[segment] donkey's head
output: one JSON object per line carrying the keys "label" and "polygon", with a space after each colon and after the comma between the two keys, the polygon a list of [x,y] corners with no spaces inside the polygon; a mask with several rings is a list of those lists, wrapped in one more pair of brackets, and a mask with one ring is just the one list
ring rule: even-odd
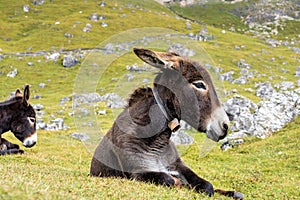
{"label": "donkey's head", "polygon": [[142,60],[151,65],[160,69],[161,73],[156,77],[154,85],[156,88],[163,102],[165,108],[169,115],[173,118],[183,119],[184,120],[200,132],[206,132],[207,137],[215,141],[219,141],[225,137],[228,131],[229,125],[229,119],[219,100],[209,73],[204,67],[197,63],[182,57],[174,53],[166,52],[157,52],[145,49],[134,49],[135,54]]}
{"label": "donkey's head", "polygon": [[21,92],[18,88],[17,90],[14,98],[18,102],[14,104],[13,109],[14,110],[12,115],[11,124],[10,130],[12,131],[16,138],[17,138],[22,142],[25,147],[31,147],[35,145],[37,141],[36,126],[36,116],[35,112],[33,108],[28,102],[30,95],[29,85],[26,85],[24,91],[24,92],[23,96]]}

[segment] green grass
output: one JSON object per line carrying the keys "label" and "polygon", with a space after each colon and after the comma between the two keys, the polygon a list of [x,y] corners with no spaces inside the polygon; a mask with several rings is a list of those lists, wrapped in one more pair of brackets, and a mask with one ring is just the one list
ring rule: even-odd
{"label": "green grass", "polygon": [[220,28],[227,30],[232,27],[238,32],[242,33],[249,29],[244,23],[242,23],[239,17],[232,14],[233,10],[239,11],[238,10],[247,6],[247,3],[243,2],[238,3],[234,4],[222,4],[211,1],[209,3],[183,7],[176,5],[171,6],[171,9],[177,13],[188,18],[195,20],[200,23],[215,27]]}
{"label": "green grass", "polygon": [[[74,87],[82,66],[63,68],[61,64],[62,57],[57,62],[46,60],[44,56],[30,57],[7,56],[0,61],[0,99],[5,100],[11,92],[27,83],[31,84],[31,95],[41,95],[43,99],[30,99],[32,104],[40,103],[44,105],[46,114],[42,119],[46,122],[50,122],[53,116],[64,118],[67,125],[72,127],[66,131],[38,131],[39,139],[36,146],[26,150],[26,155],[0,156],[1,183],[0,199],[189,199],[193,198],[204,199],[211,199],[202,194],[198,194],[185,188],[171,188],[133,181],[109,178],[94,178],[88,176],[92,152],[96,144],[84,144],[77,140],[70,138],[70,134],[77,131],[73,117],[68,115],[73,111],[71,101],[63,106],[59,105],[60,98],[70,96],[78,89]],[[98,47],[100,43],[124,31],[135,28],[154,27],[168,28],[184,33],[197,32],[203,27],[192,22],[192,30],[186,30],[185,25],[186,20],[178,19],[166,8],[149,0],[134,1],[130,0],[116,0],[108,2],[106,7],[99,7],[97,1],[47,2],[42,6],[34,6],[28,1],[0,1],[0,47],[3,54],[31,51],[51,51],[63,49],[93,48]],[[205,134],[195,136],[197,145],[179,148],[185,162],[202,177],[212,182],[215,187],[238,191],[244,193],[247,199],[296,199],[300,197],[299,190],[299,125],[300,121],[299,117],[284,129],[265,140],[248,138],[245,144],[225,152],[220,151],[216,145],[206,157],[199,156],[199,149]],[[232,20],[225,9],[223,13],[207,12],[204,17],[212,22],[205,22],[210,33],[216,36],[215,40],[195,44],[202,47],[215,66],[220,66],[226,71],[235,70],[235,78],[239,78],[238,60],[245,59],[258,73],[275,76],[271,83],[281,82],[283,76],[289,81],[297,82],[294,73],[298,64],[298,55],[286,47],[271,48],[262,41],[243,34],[229,32],[221,33],[222,24]],[[138,82],[145,78],[154,78],[151,74],[131,73],[137,77],[133,82],[126,82],[121,88],[120,83],[125,80],[126,66],[142,62],[132,54],[128,53],[118,58],[104,70],[95,90],[102,95],[108,92],[118,92],[124,96],[128,96]],[[226,91],[237,89],[238,93],[250,98],[256,102],[260,100],[254,93],[247,92],[245,88],[254,88],[254,83],[266,81],[266,77],[252,79],[248,85],[235,85],[225,82],[218,82],[217,86],[223,86]],[[107,115],[97,117],[99,133],[104,134],[110,127],[119,110],[108,109],[104,103],[94,104],[96,110],[107,109]],[[95,12],[107,16],[108,27],[104,28],[100,26],[100,22],[92,22],[87,18]],[[288,28],[279,37],[293,37],[295,33],[292,28]],[[14,68],[18,68],[18,75],[14,78],[9,78],[5,75]],[[110,56],[101,57],[81,60],[81,63],[92,61],[102,61]],[[92,23],[91,33],[84,33],[82,29],[86,23]],[[5,138],[20,144],[10,133],[4,133]],[[22,8],[26,3],[33,9],[28,13],[23,13]],[[89,80],[98,69],[94,69],[88,72],[85,80]],[[74,38],[65,38],[64,33],[72,33]],[[234,50],[235,45],[246,47],[240,50]],[[38,83],[46,83],[46,88],[39,88]],[[217,195],[212,199],[230,199]],[[289,71],[283,75],[280,68],[284,68]],[[243,28],[233,19],[236,27]],[[126,39],[131,41],[133,36],[129,35]],[[28,66],[27,62],[32,62],[34,66]],[[91,57],[99,54],[90,54]],[[267,53],[262,53],[263,48]],[[292,23],[287,27],[293,27]],[[122,18],[123,13],[127,16]],[[111,80],[117,78],[116,82]],[[54,24],[59,21],[59,25]]]}
{"label": "green grass", "polygon": [[[111,178],[96,178],[88,176],[90,163],[92,155],[80,141],[71,138],[68,132],[55,132],[39,131],[39,143],[31,149],[26,149],[26,155],[2,156],[0,160],[1,180],[0,195],[2,199],[109,199],[188,199],[192,198],[211,199],[202,194],[198,194],[185,188],[171,188],[133,181]],[[299,189],[300,178],[299,167],[299,131],[300,119],[298,118],[281,131],[266,140],[260,140],[253,138],[248,138],[244,144],[228,151],[222,152],[216,147],[205,157],[199,157],[199,146],[195,145],[186,149],[183,158],[187,165],[191,166],[200,176],[212,182],[216,188],[221,188],[239,191],[245,194],[246,199],[296,199],[300,196]],[[216,194],[215,199],[231,199]],[[9,134],[5,134],[6,138],[15,139]]]}

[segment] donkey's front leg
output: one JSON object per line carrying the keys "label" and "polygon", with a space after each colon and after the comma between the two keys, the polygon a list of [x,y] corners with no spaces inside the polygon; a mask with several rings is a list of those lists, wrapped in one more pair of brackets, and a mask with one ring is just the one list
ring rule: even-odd
{"label": "donkey's front leg", "polygon": [[20,154],[18,153],[22,154],[25,152],[19,148],[19,145],[15,144],[12,143],[3,138],[0,138],[0,155],[11,154]]}
{"label": "donkey's front leg", "polygon": [[189,186],[199,192],[204,192],[211,197],[212,196],[214,195],[214,189],[212,184],[204,179],[201,178],[188,167],[184,164],[180,158],[175,162],[176,169],[179,173],[187,182]]}
{"label": "donkey's front leg", "polygon": [[150,182],[156,184],[170,186],[180,186],[181,184],[181,182],[176,178],[166,173],[162,172],[144,172],[140,173],[133,173],[131,176],[132,179],[145,182]]}

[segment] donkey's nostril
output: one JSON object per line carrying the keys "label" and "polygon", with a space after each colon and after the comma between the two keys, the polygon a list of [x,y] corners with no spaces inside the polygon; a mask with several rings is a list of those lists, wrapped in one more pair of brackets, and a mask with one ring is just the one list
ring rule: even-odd
{"label": "donkey's nostril", "polygon": [[223,123],[223,129],[226,134],[228,131],[229,126],[228,125],[227,123]]}

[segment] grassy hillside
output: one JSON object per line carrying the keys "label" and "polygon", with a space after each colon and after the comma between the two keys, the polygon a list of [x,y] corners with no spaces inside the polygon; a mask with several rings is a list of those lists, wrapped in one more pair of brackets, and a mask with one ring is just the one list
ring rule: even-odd
{"label": "grassy hillside", "polygon": [[[203,28],[202,23],[191,23],[191,30],[186,29],[186,20],[179,18],[166,8],[150,0],[120,0],[106,1],[106,6],[100,6],[101,1],[47,1],[42,5],[34,5],[29,1],[6,1],[0,0],[0,56],[0,86],[0,99],[5,100],[11,92],[27,83],[31,84],[31,95],[41,95],[42,99],[31,99],[32,104],[40,103],[45,106],[43,120],[48,123],[54,118],[62,117],[70,128],[65,131],[39,131],[39,140],[36,146],[31,149],[26,149],[26,155],[4,156],[0,157],[1,182],[0,191],[0,199],[167,199],[212,199],[185,189],[174,189],[126,180],[93,178],[88,176],[91,157],[90,147],[70,137],[70,134],[77,131],[72,114],[72,102],[60,106],[61,97],[71,97],[74,92],[74,85],[81,68],[80,64],[70,68],[62,67],[62,55],[57,61],[47,60],[44,56],[63,49],[97,48],[103,42],[120,33],[134,28],[153,27],[167,28],[182,33],[196,33]],[[299,117],[283,130],[266,140],[248,138],[245,144],[225,152],[220,151],[217,144],[206,157],[199,157],[199,146],[204,138],[204,134],[197,136],[196,144],[188,147],[183,147],[184,151],[183,160],[200,175],[210,181],[218,188],[233,189],[244,193],[247,199],[296,199],[300,197],[299,156]],[[296,82],[295,71],[300,56],[284,45],[272,49],[265,41],[244,34],[228,32],[222,33],[221,19],[230,20],[242,29],[245,28],[229,15],[225,18],[218,12],[206,12],[205,17],[211,21],[207,27],[209,33],[215,36],[214,40],[199,43],[211,58],[215,65],[223,68],[225,72],[232,70],[236,72],[235,78],[239,77],[237,63],[240,59],[244,59],[259,73],[273,77],[272,84],[286,80]],[[121,90],[120,83],[127,74],[126,65],[142,64],[133,54],[127,53],[115,60],[103,73],[95,90],[102,95],[106,93]],[[106,108],[104,103],[95,104],[95,110],[107,109],[107,116],[96,116],[99,123],[99,132],[105,133],[112,124],[118,110]],[[222,83],[226,91],[237,89],[238,93],[246,96],[255,101],[259,100],[253,92],[249,92],[246,88],[254,88],[255,82],[266,81],[266,77],[254,78],[248,85],[233,85],[227,82]],[[18,56],[17,52],[38,52],[45,51],[46,55],[36,56]],[[105,16],[104,20],[93,21],[88,18],[95,13]],[[7,72],[18,69],[18,75],[14,78],[6,77]],[[4,133],[5,138],[20,144],[10,133]],[[91,24],[90,32],[82,31],[87,23]],[[137,73],[132,73],[138,77],[134,81],[140,81],[144,76]],[[30,12],[23,12],[23,5],[29,5]],[[196,12],[189,12],[193,18],[197,21]],[[88,60],[88,55],[83,56],[81,64]],[[96,59],[104,60],[109,59],[108,55]],[[214,199],[230,199],[217,195]],[[38,87],[40,83],[46,83],[45,88]],[[101,27],[102,22],[108,23],[108,27]],[[65,33],[73,35],[66,38]],[[221,26],[209,26],[215,23]],[[234,46],[244,47],[238,50]],[[282,67],[288,72],[282,73]],[[92,76],[93,70],[88,75]]]}

